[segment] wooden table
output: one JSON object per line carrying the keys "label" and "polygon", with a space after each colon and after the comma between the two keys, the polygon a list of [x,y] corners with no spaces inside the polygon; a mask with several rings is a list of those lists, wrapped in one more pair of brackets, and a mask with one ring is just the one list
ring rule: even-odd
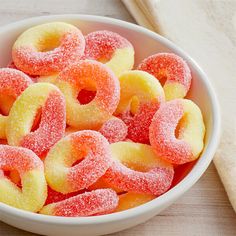
{"label": "wooden table", "polygon": [[[133,236],[140,235],[145,236],[170,235],[236,235],[236,217],[229,202],[216,170],[212,163],[206,172],[190,191],[189,191],[174,204],[157,216],[145,223],[128,230],[118,233],[112,235],[114,236]],[[57,14],[74,13],[102,15],[117,18],[135,23],[134,19],[128,13],[125,8],[119,0],[66,0],[64,5],[62,0],[9,0],[11,1],[0,0],[0,25],[29,17],[41,15]],[[17,229],[0,222],[0,236],[31,235],[35,235]]]}

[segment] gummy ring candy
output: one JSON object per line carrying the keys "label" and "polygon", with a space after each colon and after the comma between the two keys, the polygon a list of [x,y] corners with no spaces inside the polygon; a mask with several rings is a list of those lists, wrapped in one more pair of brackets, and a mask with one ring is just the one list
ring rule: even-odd
{"label": "gummy ring candy", "polygon": [[[47,83],[37,83],[28,87],[18,98],[13,105],[10,111],[8,118],[8,122],[6,128],[6,134],[9,145],[16,146],[20,146],[28,148],[35,152],[40,158],[46,152],[59,140],[63,137],[65,130],[66,122],[65,101],[63,95],[57,87],[51,84]],[[41,117],[38,129],[31,132],[32,126],[34,122],[35,118],[41,110]]]}
{"label": "gummy ring candy", "polygon": [[174,173],[173,166],[169,163],[163,160],[156,155],[152,147],[145,144],[125,142],[119,142],[117,143],[111,144],[113,162],[111,166],[103,177],[108,182],[122,190],[131,192],[149,194],[155,195],[157,196],[162,194],[168,190],[171,185],[173,178]]}
{"label": "gummy ring candy", "polygon": [[[47,196],[47,186],[46,181],[44,175],[44,170],[43,163],[32,151],[25,148],[17,147],[13,147],[6,145],[0,145],[0,201],[11,206],[32,212],[36,212],[40,210],[44,204]],[[22,190],[18,187],[6,177],[4,175],[4,171],[10,171],[12,170],[17,170],[20,175],[22,186]]]}
{"label": "gummy ring candy", "polygon": [[153,147],[158,155],[170,162],[176,164],[183,164],[197,159],[203,148],[204,144],[204,140],[205,128],[202,115],[200,110],[197,105],[190,100],[184,99],[176,99],[171,101],[170,101],[163,104],[156,113],[150,126],[150,142]]}
{"label": "gummy ring candy", "polygon": [[106,214],[110,213],[114,211],[118,204],[118,197],[116,192],[110,189],[99,189],[90,192],[86,192],[59,202],[54,203],[44,206],[40,212],[41,214],[59,216],[73,217],[99,215]]}
{"label": "gummy ring candy", "polygon": [[116,33],[105,30],[100,31],[96,31],[88,34],[85,38],[86,43],[85,52],[85,58],[99,61],[106,64],[115,74],[117,77],[124,71],[132,69],[134,62],[134,49],[131,43],[126,39],[120,35]]}
{"label": "gummy ring candy", "polygon": [[99,130],[99,132],[110,142],[108,143],[113,143],[117,142],[122,141],[126,138],[128,130],[128,129],[125,123],[120,119],[116,117],[111,117],[109,120],[105,121],[105,122]]}
{"label": "gummy ring candy", "polygon": [[[65,194],[66,193],[77,191],[84,189],[88,187],[94,183],[103,175],[109,167],[111,163],[111,156],[109,144],[107,140],[99,133],[95,131],[88,130],[84,130],[73,133],[65,137],[52,147],[48,153],[45,159],[45,173],[48,184],[52,189]],[[82,162],[75,163],[79,161]]]}
{"label": "gummy ring candy", "polygon": [[[110,118],[112,114],[115,110],[118,104],[119,100],[119,93],[120,91],[119,82],[111,70],[101,63],[99,62],[87,60],[82,60],[77,63],[69,66],[58,75],[57,85],[65,96],[66,100],[67,118],[67,124],[73,127],[80,129],[98,129],[106,120]],[[92,87],[96,87],[96,94],[93,100],[87,104],[81,105],[78,100],[77,97],[79,93],[82,89],[91,89]]]}
{"label": "gummy ring candy", "polygon": [[49,75],[60,71],[66,67],[67,65],[79,60],[82,55],[83,55],[85,46],[85,40],[80,30],[73,25],[61,22],[52,22],[50,23],[42,24],[31,28],[22,33],[18,38],[13,46],[12,52],[12,56],[15,66],[24,72],[31,75]]}
{"label": "gummy ring candy", "polygon": [[129,193],[126,193],[119,195],[119,203],[117,209],[116,207],[116,212],[127,210],[131,208],[133,208],[139,206],[148,202],[156,198],[156,196],[148,194],[144,194],[128,192]]}
{"label": "gummy ring candy", "polygon": [[5,131],[8,118],[7,113],[8,115],[9,111],[17,97],[32,83],[31,79],[26,75],[22,72],[14,69],[7,68],[4,68],[0,69],[0,108],[1,112],[5,115],[0,115],[0,139],[5,139],[6,137],[6,133]]}
{"label": "gummy ring candy", "polygon": [[151,74],[155,76],[160,81],[166,80],[163,87],[165,92],[166,100],[171,100],[177,98],[184,98],[187,93],[190,87],[192,78],[190,69],[185,61],[180,57],[172,53],[157,53],[145,59],[139,64],[138,69],[141,70],[146,71]]}
{"label": "gummy ring candy", "polygon": [[115,113],[118,117],[122,119],[128,127],[128,133],[127,138],[128,138],[136,142],[145,143],[149,143],[149,128],[153,116],[159,107],[161,103],[165,100],[164,92],[159,82],[156,78],[144,71],[133,70],[125,72],[119,77],[121,93],[120,94],[120,101],[118,105],[117,109]]}
{"label": "gummy ring candy", "polygon": [[52,189],[48,186],[47,197],[45,204],[46,205],[57,202],[62,201],[69,198],[77,195],[81,193],[83,191],[69,193],[67,194],[63,194]]}

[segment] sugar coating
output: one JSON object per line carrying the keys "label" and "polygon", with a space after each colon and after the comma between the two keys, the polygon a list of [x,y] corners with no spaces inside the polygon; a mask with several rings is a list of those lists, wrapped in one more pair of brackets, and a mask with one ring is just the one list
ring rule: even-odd
{"label": "sugar coating", "polygon": [[[63,95],[57,87],[51,84],[43,83],[35,83],[28,87],[18,98],[11,109],[9,115],[6,129],[6,133],[7,139],[9,144],[15,146],[22,146],[30,149],[34,151],[37,155],[41,157],[63,136],[65,131],[66,121],[65,101]],[[40,122],[37,129],[31,132],[34,121],[37,116],[37,112],[41,110],[41,117]]]}
{"label": "sugar coating", "polygon": [[[190,87],[192,78],[190,69],[185,61],[180,57],[172,53],[158,53],[148,57],[141,62],[138,67],[138,70],[142,70],[147,72],[153,75],[159,80],[161,81],[166,79],[166,81],[164,85],[164,90],[168,88],[168,84],[175,83],[182,85],[184,90],[181,97],[184,97],[187,93]],[[178,94],[174,94],[174,90],[172,94],[168,95],[171,97],[167,97],[167,101],[172,99],[177,98]]]}
{"label": "sugar coating", "polygon": [[[102,176],[104,175],[106,171],[109,167],[111,163],[111,156],[109,144],[107,140],[98,132],[89,130],[83,130],[71,134],[65,137],[58,142],[49,152],[45,160],[45,172],[48,183],[51,188],[57,191],[65,194],[66,193],[77,191],[87,188],[98,180]],[[80,161],[77,165],[76,161]]]}
{"label": "sugar coating", "polygon": [[164,91],[159,82],[155,77],[146,72],[138,70],[133,70],[124,72],[119,78],[121,90],[120,99],[118,106],[116,110],[115,115],[122,119],[128,127],[128,138],[136,142],[149,143],[149,126],[151,123],[152,118],[161,103],[165,101],[165,96]]}
{"label": "sugar coating", "polygon": [[108,143],[113,143],[117,142],[122,141],[126,138],[128,132],[128,128],[126,124],[120,119],[115,117],[112,117],[112,118],[106,121],[99,130],[99,132],[110,142]]}
{"label": "sugar coating", "polygon": [[41,210],[40,214],[47,214],[57,216],[76,217],[81,216],[85,216],[100,215],[110,213],[115,210],[118,204],[118,197],[115,191],[108,189],[100,189],[89,192],[83,193],[60,202],[54,203],[46,206]]}
{"label": "sugar coating", "polygon": [[[151,101],[153,102],[144,103],[139,105],[139,111],[134,115],[129,111],[126,112],[118,115],[124,122],[127,126],[128,127],[128,131],[127,138],[135,142],[143,143],[145,144],[149,144],[149,127],[152,121],[152,119],[154,115],[158,109],[160,105],[161,104],[157,101]],[[118,140],[121,141],[123,140]]]}
{"label": "sugar coating", "polygon": [[161,106],[154,116],[151,124],[149,129],[150,133],[150,143],[154,148],[158,155],[159,155],[166,159],[172,163],[178,164],[182,164],[186,162],[193,159],[193,155],[190,144],[184,140],[178,139],[175,135],[175,131],[178,124],[184,114],[184,108],[181,99],[177,99],[170,101],[163,104]]}
{"label": "sugar coating", "polygon": [[53,203],[59,202],[69,198],[77,195],[81,193],[81,191],[77,192],[67,193],[69,194],[63,194],[54,190],[48,186],[48,193],[47,198],[45,204],[46,205]]}
{"label": "sugar coating", "polygon": [[63,137],[65,130],[66,123],[65,120],[65,103],[64,99],[62,95],[56,91],[54,91],[49,94],[45,104],[43,105],[42,110],[41,119],[39,127],[36,131],[30,133],[23,137],[20,143],[20,146],[28,148],[34,151],[37,155],[41,156],[46,152],[58,141]]}
{"label": "sugar coating", "polygon": [[8,145],[0,145],[0,169],[3,170],[18,170],[21,176],[22,175],[26,172],[27,172],[36,168],[39,169],[43,170],[43,164],[41,160],[30,150],[25,148],[19,147],[12,147]]}
{"label": "sugar coating", "polygon": [[7,68],[1,68],[0,71],[0,95],[12,96],[13,97],[16,99],[31,83],[32,85],[32,81],[27,75],[20,71],[15,69]]}
{"label": "sugar coating", "polygon": [[100,30],[102,31],[95,31],[88,34],[85,38],[86,43],[85,52],[85,58],[87,59],[91,59],[100,61],[107,61],[111,59],[117,49],[119,49],[127,47],[133,47],[131,43],[126,39],[117,33],[105,30]]}
{"label": "sugar coating", "polygon": [[173,167],[159,157],[155,155],[154,150],[148,145],[141,144],[135,143],[123,142],[111,144],[112,148],[112,153],[113,161],[111,167],[109,168],[104,176],[105,180],[115,186],[124,191],[128,191],[138,193],[150,194],[158,196],[162,194],[168,190],[171,185],[173,179],[174,173]]}
{"label": "sugar coating", "polygon": [[[47,186],[44,174],[44,170],[43,163],[32,151],[24,148],[18,147],[13,147],[6,145],[0,145],[0,202],[7,204],[14,207],[33,212],[39,211],[43,206],[47,196]],[[21,189],[8,177],[4,176],[4,171],[16,171],[19,173],[21,181]]]}
{"label": "sugar coating", "polygon": [[[83,36],[79,29],[71,25],[65,23],[59,22],[53,22],[49,23],[40,25],[33,27],[22,33],[16,41],[13,47],[12,52],[12,57],[15,64],[19,69],[31,75],[50,75],[60,71],[70,64],[80,59],[84,52],[85,45],[85,41]],[[53,39],[59,37],[59,45],[53,49],[47,51],[43,51],[44,47],[51,46],[50,44],[53,44]],[[41,43],[44,41],[49,41],[48,45]],[[51,35],[50,39],[47,38]]]}
{"label": "sugar coating", "polygon": [[[0,71],[0,109],[4,115],[7,115],[17,97],[31,84],[32,84],[32,80],[26,75],[22,72],[14,69],[6,68],[1,68]],[[4,116],[0,114],[0,139],[5,139],[6,137],[6,132],[7,116]]]}
{"label": "sugar coating", "polygon": [[[119,100],[120,90],[119,81],[111,70],[100,62],[89,60],[82,60],[77,63],[70,65],[64,70],[59,74],[58,79],[57,85],[63,93],[65,95],[67,108],[67,124],[73,127],[81,129],[96,129],[108,119],[112,114],[115,110],[118,104]],[[96,94],[93,100],[89,103],[84,105],[80,104],[77,98],[78,94],[82,89],[86,89],[90,90],[92,88],[96,90]]]}
{"label": "sugar coating", "polygon": [[[8,68],[15,69],[19,71],[22,71],[20,70],[16,67],[16,66],[12,60],[11,63],[10,61],[6,67]],[[28,75],[30,77],[33,82],[37,82],[37,80],[38,76],[25,74]]]}

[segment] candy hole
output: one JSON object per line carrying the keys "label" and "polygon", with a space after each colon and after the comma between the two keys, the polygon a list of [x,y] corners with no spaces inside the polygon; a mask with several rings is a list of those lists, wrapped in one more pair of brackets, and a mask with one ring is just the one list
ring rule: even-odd
{"label": "candy hole", "polygon": [[77,98],[80,104],[84,105],[89,103],[94,99],[96,95],[96,91],[91,91],[83,89],[78,93],[78,94]]}
{"label": "candy hole", "polygon": [[48,34],[44,36],[45,37],[41,39],[38,43],[38,50],[42,52],[46,52],[51,51],[56,48],[60,45],[60,41],[61,37],[59,35],[53,34]]}
{"label": "candy hole", "polygon": [[39,108],[35,116],[33,124],[31,128],[31,132],[33,132],[38,129],[40,124],[42,112],[42,108]]}
{"label": "candy hole", "polygon": [[160,70],[157,76],[157,78],[162,86],[164,86],[165,82],[166,83],[168,75],[167,77],[167,75],[165,70]]}
{"label": "candy hole", "polygon": [[183,115],[181,119],[179,121],[175,129],[175,136],[176,138],[180,138],[180,137],[183,132],[187,119],[187,115]]}
{"label": "candy hole", "polygon": [[122,164],[131,169],[137,171],[142,172],[146,172],[148,171],[147,167],[146,167],[139,162],[134,162],[134,160],[131,161],[129,162],[130,161],[122,162]]}
{"label": "candy hole", "polygon": [[16,185],[18,185],[16,186],[20,188],[22,187],[20,175],[18,171],[16,170],[5,170],[3,171],[4,175],[5,176],[10,180]]}
{"label": "candy hole", "polygon": [[7,116],[8,115],[13,104],[15,100],[15,98],[11,96],[5,95],[0,95],[0,114]]}
{"label": "candy hole", "polygon": [[137,96],[133,96],[130,103],[130,112],[133,117],[138,111],[140,104],[139,98]]}

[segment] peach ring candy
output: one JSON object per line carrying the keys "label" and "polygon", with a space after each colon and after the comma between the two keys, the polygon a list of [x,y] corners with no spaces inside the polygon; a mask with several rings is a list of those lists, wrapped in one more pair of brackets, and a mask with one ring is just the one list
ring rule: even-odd
{"label": "peach ring candy", "polygon": [[83,130],[69,135],[60,140],[57,144],[52,147],[48,153],[45,160],[45,173],[47,181],[50,187],[54,190],[60,192],[64,194],[77,191],[84,189],[88,187],[97,181],[100,177],[104,175],[106,171],[109,167],[111,163],[111,154],[109,144],[107,140],[98,132],[89,130]]}
{"label": "peach ring candy", "polygon": [[165,92],[166,100],[171,100],[177,98],[181,98],[185,97],[190,87],[192,78],[190,69],[186,62],[180,57],[172,53],[157,53],[143,60],[138,67],[139,70],[147,71],[149,73],[153,75],[165,85],[163,87]]}
{"label": "peach ring candy", "polygon": [[114,211],[118,204],[118,197],[115,191],[108,189],[100,189],[89,192],[86,192],[59,202],[54,203],[44,206],[40,212],[41,214],[59,216],[72,217],[85,216],[89,216],[106,214],[110,213]]}
{"label": "peach ring candy", "polygon": [[[119,82],[112,71],[107,67],[101,63],[96,61],[88,60],[81,60],[80,62],[70,65],[64,70],[59,74],[58,78],[57,85],[64,94],[66,99],[67,119],[67,125],[80,129],[98,129],[112,114],[115,110],[117,106],[119,101],[119,97],[120,89]],[[77,98],[79,93],[82,89],[86,89],[90,90],[92,88],[96,90],[96,94],[93,100],[86,104],[80,104]]]}
{"label": "peach ring candy", "polygon": [[148,202],[156,198],[156,196],[155,195],[145,194],[135,193],[129,192],[127,193],[126,193],[119,195],[119,203],[117,209],[116,207],[116,212],[127,210],[131,208],[133,208],[139,206]]}
{"label": "peach ring candy", "polygon": [[120,119],[116,117],[111,117],[109,120],[105,121],[105,122],[99,130],[99,132],[110,142],[108,143],[113,143],[117,142],[122,141],[126,138],[128,130],[128,129],[125,123]]}
{"label": "peach ring candy", "polygon": [[157,196],[162,194],[168,190],[171,185],[173,179],[174,173],[173,166],[164,160],[157,156],[154,150],[151,146],[145,144],[126,142],[120,142],[111,144],[113,163],[104,176],[105,180],[115,186],[124,191],[139,193],[156,195]]}
{"label": "peach ring candy", "polygon": [[117,33],[105,30],[100,31],[96,31],[88,34],[85,38],[86,42],[85,53],[85,58],[99,61],[106,64],[118,77],[124,71],[132,69],[134,64],[134,49],[131,43],[126,39]]}
{"label": "peach ring candy", "polygon": [[[6,134],[9,145],[16,146],[20,146],[28,148],[35,152],[40,158],[44,154],[59,140],[63,137],[65,131],[66,121],[65,103],[64,96],[56,86],[48,83],[37,83],[28,87],[18,98],[11,108],[8,119],[6,130]],[[31,131],[35,120],[39,115],[39,120],[38,129]]]}
{"label": "peach ring candy", "polygon": [[[6,137],[6,126],[8,118],[7,114],[8,115],[13,103],[16,99],[32,82],[32,80],[26,75],[22,72],[14,69],[7,68],[3,68],[0,71],[0,122],[0,139],[5,139]],[[3,115],[1,115],[2,112]]]}
{"label": "peach ring candy", "polygon": [[12,55],[13,61],[17,68],[26,73],[32,75],[50,75],[59,72],[67,66],[67,65],[79,60],[84,52],[85,44],[85,40],[82,34],[79,29],[72,25],[67,23],[59,22],[52,22],[49,23],[38,25],[31,28],[22,33],[17,39],[14,45],[13,44]]}
{"label": "peach ring candy", "polygon": [[[19,147],[13,147],[6,145],[0,145],[0,201],[11,206],[25,210],[33,212],[37,212],[41,209],[45,202],[47,195],[47,186],[44,174],[44,170],[43,163],[38,156],[28,149]],[[17,187],[9,178],[4,175],[4,171],[11,171],[15,170],[19,173],[21,180],[22,188]]]}
{"label": "peach ring candy", "polygon": [[159,109],[154,116],[152,123],[150,127],[150,142],[157,154],[166,160],[174,164],[183,164],[197,159],[203,148],[204,142],[205,128],[202,115],[200,109],[195,103],[190,100],[184,99],[177,99],[164,103]]}
{"label": "peach ring candy", "polygon": [[120,101],[118,105],[117,109],[115,113],[118,117],[122,119],[128,127],[128,138],[136,142],[145,143],[149,143],[149,128],[153,116],[161,104],[165,99],[164,91],[159,82],[155,77],[151,75],[146,72],[137,70],[124,72],[119,78],[121,91],[120,96]]}

